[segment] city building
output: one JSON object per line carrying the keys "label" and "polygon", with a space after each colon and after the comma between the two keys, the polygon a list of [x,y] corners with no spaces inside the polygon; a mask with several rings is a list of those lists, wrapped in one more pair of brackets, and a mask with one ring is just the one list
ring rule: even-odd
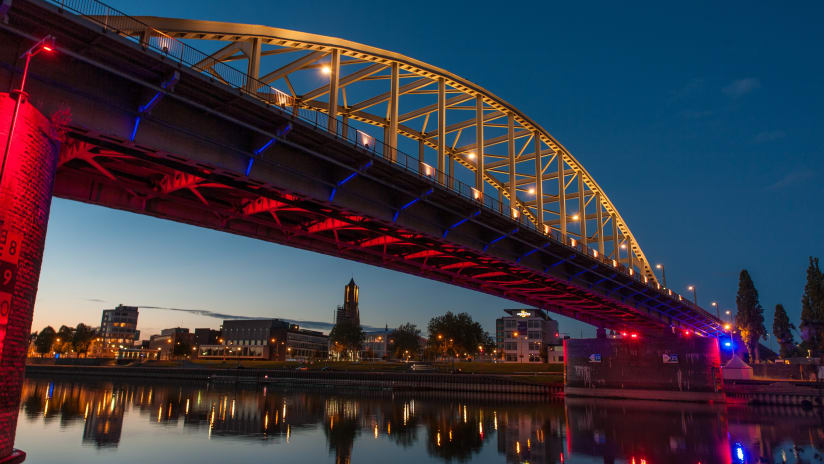
{"label": "city building", "polygon": [[359,293],[359,288],[355,283],[353,277],[345,288],[345,296],[343,306],[338,306],[335,315],[335,325],[344,321],[353,322],[356,326],[360,326],[359,309],[358,303]]}
{"label": "city building", "polygon": [[221,337],[220,331],[212,329],[206,328],[196,328],[194,331],[194,346],[211,345],[218,344]]}
{"label": "city building", "polygon": [[197,356],[202,359],[251,360],[287,360],[308,361],[328,358],[328,337],[321,332],[303,329],[298,326],[279,319],[251,319],[247,320],[224,320],[217,344],[198,345]]}
{"label": "city building", "polygon": [[551,319],[543,309],[506,309],[505,312],[510,315],[496,320],[496,334],[497,350],[503,360],[507,362],[548,362],[552,363],[563,362],[562,339],[559,334],[557,321]]}
{"label": "city building", "polygon": [[102,311],[102,316],[100,330],[98,334],[101,339],[101,351],[95,354],[100,356],[109,357],[114,357],[121,346],[126,347],[132,347],[139,340],[140,332],[136,329],[138,318],[138,308],[133,306],[124,306],[122,304],[113,309],[106,309]]}
{"label": "city building", "polygon": [[365,331],[365,337],[360,356],[361,360],[389,360],[392,354],[391,347],[390,333],[388,326],[384,329],[373,331]]}
{"label": "city building", "polygon": [[[163,329],[159,335],[153,335],[150,337],[148,349],[152,351],[158,352],[158,359],[167,360],[188,355],[191,356],[195,354],[194,345],[194,334],[190,333],[188,328],[183,328],[177,327],[175,328]],[[182,350],[181,346],[185,347],[185,354]]]}

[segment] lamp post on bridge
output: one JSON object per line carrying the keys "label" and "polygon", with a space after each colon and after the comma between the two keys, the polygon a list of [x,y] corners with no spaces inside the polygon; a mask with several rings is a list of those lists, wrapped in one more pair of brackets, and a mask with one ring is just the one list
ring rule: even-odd
{"label": "lamp post on bridge", "polygon": [[686,288],[691,291],[692,291],[694,299],[694,303],[697,307],[697,299],[696,288],[694,285],[690,285]]}
{"label": "lamp post on bridge", "polygon": [[665,289],[668,288],[666,278],[665,266],[662,264],[656,264],[656,268],[661,270],[662,272],[662,276],[663,284]]}
{"label": "lamp post on bridge", "polygon": [[2,184],[2,179],[13,138],[17,118],[21,104],[26,95],[25,88],[31,58],[36,55],[41,51],[52,52],[54,49],[54,43],[55,39],[52,35],[47,35],[26,51],[20,58],[26,57],[26,61],[19,89],[12,91],[17,96],[3,157],[2,162],[0,162],[0,184]]}

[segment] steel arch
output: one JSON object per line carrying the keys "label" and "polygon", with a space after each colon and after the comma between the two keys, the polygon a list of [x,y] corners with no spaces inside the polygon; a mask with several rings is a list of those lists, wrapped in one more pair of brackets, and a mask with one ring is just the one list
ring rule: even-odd
{"label": "steel arch", "polygon": [[[163,50],[164,39],[173,45],[176,40],[209,40],[229,43],[194,66],[218,80],[224,79],[216,64],[227,63],[239,70],[238,62],[246,61],[247,92],[277,92],[275,103],[298,110],[309,110],[325,114],[331,131],[349,130],[354,121],[383,128],[383,140],[390,147],[385,155],[394,159],[399,148],[398,134],[418,144],[418,160],[425,167],[425,154],[434,152],[438,166],[432,169],[442,184],[453,184],[461,172],[456,171],[456,163],[466,169],[468,176],[474,177],[474,194],[481,199],[490,193],[498,195],[501,211],[505,206],[513,217],[524,216],[546,234],[558,234],[566,243],[580,244],[585,253],[612,259],[656,283],[657,278],[632,232],[604,191],[578,160],[546,130],[515,107],[482,87],[445,70],[397,53],[338,38],[259,25],[145,16],[134,18],[147,26],[143,29],[119,28]],[[328,83],[305,91],[297,90],[301,71],[322,69],[329,75]],[[347,89],[372,81],[388,81],[389,85],[352,103],[347,102]],[[296,56],[273,69],[264,69],[267,58],[275,55]],[[407,101],[411,95],[428,95],[436,101],[409,108]],[[471,117],[449,123],[449,117],[462,112],[472,113]],[[436,128],[427,130],[434,114]],[[408,107],[401,114],[402,98]],[[420,129],[411,128],[412,123],[421,123]],[[282,84],[285,90],[275,89],[275,83]],[[342,67],[354,70],[342,75]]]}

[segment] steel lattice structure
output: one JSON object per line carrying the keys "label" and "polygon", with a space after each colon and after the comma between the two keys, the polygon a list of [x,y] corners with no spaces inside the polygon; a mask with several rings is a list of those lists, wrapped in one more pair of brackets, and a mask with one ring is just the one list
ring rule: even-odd
{"label": "steel lattice structure", "polygon": [[[397,53],[333,37],[263,26],[159,17],[136,17],[147,28],[139,29],[122,28],[174,56],[178,40],[202,40],[229,43],[193,66],[223,82],[231,81],[226,70],[238,69],[250,76],[245,90],[265,96],[284,106],[324,113],[329,131],[346,134],[357,123],[382,128],[387,158],[396,159],[403,148],[416,146],[421,171],[434,174],[439,182],[453,188],[466,177],[473,196],[487,203],[518,218],[522,216],[539,229],[596,256],[612,259],[651,282],[658,282],[648,261],[626,222],[598,183],[558,140],[517,108],[478,85],[445,70]],[[327,75],[329,82],[301,91],[305,71]],[[366,128],[357,131],[364,141],[374,141]],[[433,156],[436,160],[431,168],[425,161]],[[288,58],[271,63],[271,57]]]}

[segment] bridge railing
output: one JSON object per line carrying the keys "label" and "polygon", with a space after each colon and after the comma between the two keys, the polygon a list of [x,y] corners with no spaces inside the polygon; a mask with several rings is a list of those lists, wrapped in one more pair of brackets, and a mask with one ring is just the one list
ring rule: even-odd
{"label": "bridge railing", "polygon": [[328,130],[330,126],[327,113],[319,109],[304,105],[296,98],[250,76],[246,73],[130,16],[97,0],[45,0],[51,3],[97,24],[105,31],[110,31],[138,44],[145,50],[151,50],[180,66],[185,66],[201,73],[211,79],[287,113],[291,113],[291,117],[313,125],[317,130],[330,133],[369,153],[430,181],[476,203],[487,211],[504,217],[515,222],[519,229],[529,229],[540,233],[553,240],[612,267],[633,279],[668,297],[687,305],[707,316],[714,317],[682,296],[651,281],[633,268],[606,256],[570,237],[563,237],[559,232],[543,225],[543,230],[530,220],[525,218],[522,210],[508,206],[502,201],[486,194],[463,182],[446,172],[442,172],[417,157],[406,153],[363,131],[352,127],[340,118],[335,122],[333,132]]}

